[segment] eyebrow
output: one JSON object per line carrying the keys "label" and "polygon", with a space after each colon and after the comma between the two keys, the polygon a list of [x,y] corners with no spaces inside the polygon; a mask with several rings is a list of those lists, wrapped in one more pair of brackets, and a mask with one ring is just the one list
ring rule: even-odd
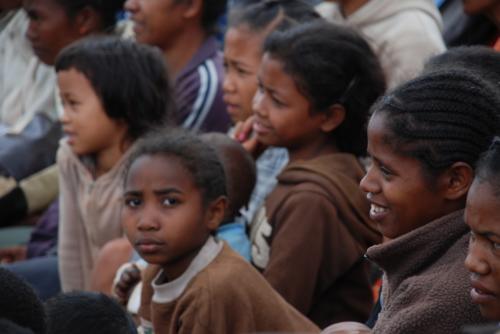
{"label": "eyebrow", "polygon": [[488,232],[483,232],[475,233],[482,236],[488,238],[494,237],[495,238],[500,239],[500,235],[497,234],[493,232],[487,231]]}
{"label": "eyebrow", "polygon": [[[165,195],[173,193],[181,194],[184,193],[180,190],[176,188],[166,188],[162,189],[156,189],[152,191],[157,195]],[[141,196],[143,192],[144,191],[136,190],[126,190],[124,193],[125,196]]]}

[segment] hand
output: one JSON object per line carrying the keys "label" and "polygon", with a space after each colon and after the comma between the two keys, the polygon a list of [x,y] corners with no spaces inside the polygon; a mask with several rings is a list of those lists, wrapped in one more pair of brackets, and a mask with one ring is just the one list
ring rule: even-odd
{"label": "hand", "polygon": [[127,263],[118,271],[117,276],[118,276],[113,288],[113,291],[118,300],[122,305],[126,305],[135,285],[141,281],[141,272],[139,268],[133,263]]}
{"label": "hand", "polygon": [[255,116],[251,116],[242,122],[239,122],[235,125],[235,129],[233,134],[233,138],[242,144],[243,147],[256,159],[267,147],[258,141],[256,136],[253,133],[253,125],[255,121]]}
{"label": "hand", "polygon": [[19,245],[21,246],[14,246],[0,249],[0,263],[4,264],[9,263],[25,260],[27,259],[27,246],[23,245]]}

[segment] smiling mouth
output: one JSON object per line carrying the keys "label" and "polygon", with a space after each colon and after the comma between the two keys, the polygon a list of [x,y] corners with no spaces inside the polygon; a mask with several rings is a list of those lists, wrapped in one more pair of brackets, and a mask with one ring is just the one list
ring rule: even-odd
{"label": "smiling mouth", "polygon": [[371,203],[369,215],[370,215],[371,219],[376,220],[381,220],[388,212],[388,208],[377,205],[378,204]]}

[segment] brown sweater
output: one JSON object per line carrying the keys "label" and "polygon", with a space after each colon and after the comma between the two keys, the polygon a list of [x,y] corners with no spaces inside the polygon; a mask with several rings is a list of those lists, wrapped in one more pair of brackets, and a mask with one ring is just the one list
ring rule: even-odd
{"label": "brown sweater", "polygon": [[415,334],[427,333],[440,334],[458,333],[464,325],[484,322],[477,306],[473,305],[470,298],[470,289],[469,274],[464,266],[468,243],[468,229],[463,220],[463,211],[460,210],[432,222],[387,243],[371,247],[366,254],[385,271],[382,294],[382,310],[372,333],[390,334],[394,333]]}
{"label": "brown sweater", "polygon": [[144,287],[142,292],[140,314],[143,322],[151,321],[156,334],[172,333],[207,334],[231,334],[260,332],[319,333],[319,329],[290,305],[280,296],[273,289],[255,269],[226,245],[209,239],[185,273],[177,279],[165,284],[158,285],[154,283],[162,270],[157,266],[149,266],[144,276]]}
{"label": "brown sweater", "polygon": [[278,177],[278,184],[267,200],[265,208],[259,214],[256,224],[252,226],[252,262],[262,270],[265,277],[284,298],[319,326],[324,327],[334,322],[347,321],[365,321],[369,314],[372,304],[372,295],[368,275],[368,263],[362,258],[368,247],[380,241],[379,235],[368,217],[369,205],[358,185],[364,172],[359,162],[353,155],[340,153],[326,155],[307,161],[301,161],[289,164]]}

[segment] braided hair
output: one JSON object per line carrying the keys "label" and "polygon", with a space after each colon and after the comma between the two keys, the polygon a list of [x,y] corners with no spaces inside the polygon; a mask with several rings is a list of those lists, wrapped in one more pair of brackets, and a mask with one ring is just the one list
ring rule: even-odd
{"label": "braided hair", "polygon": [[494,136],[500,128],[499,123],[500,100],[493,87],[470,71],[463,69],[450,69],[442,71],[437,71],[423,75],[400,86],[380,100],[373,108],[374,114],[386,114],[385,123],[389,130],[388,141],[398,153],[412,157],[420,161],[429,177],[435,176],[456,162],[464,162],[475,168],[480,154],[486,150]]}
{"label": "braided hair", "polygon": [[482,183],[487,182],[492,186],[493,192],[496,197],[500,197],[500,137],[495,137],[489,149],[483,154],[481,158],[478,162],[476,172],[476,180]]}

